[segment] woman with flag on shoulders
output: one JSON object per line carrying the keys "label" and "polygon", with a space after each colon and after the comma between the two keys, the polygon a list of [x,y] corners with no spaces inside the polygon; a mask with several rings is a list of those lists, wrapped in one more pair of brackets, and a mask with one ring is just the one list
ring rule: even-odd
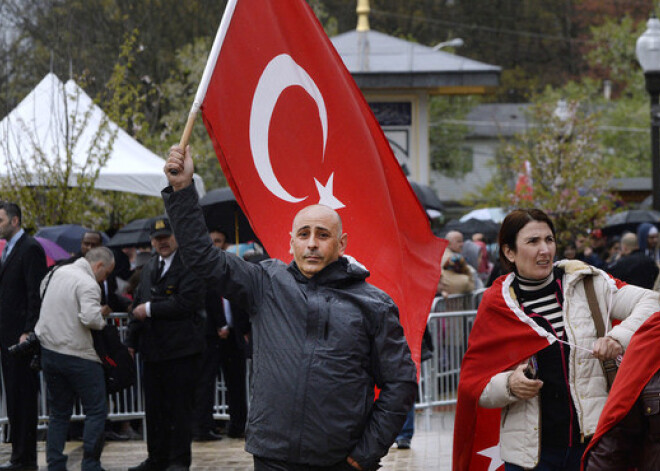
{"label": "woman with flag on shoulders", "polygon": [[[487,421],[478,419],[485,409],[501,409],[499,433],[499,452],[506,471],[533,470],[579,470],[581,457],[594,431],[607,397],[608,381],[601,362],[615,359],[623,353],[634,333],[647,318],[660,309],[660,300],[657,293],[620,282],[601,270],[576,260],[553,262],[556,253],[555,230],[552,221],[543,211],[536,209],[513,210],[504,220],[499,233],[500,261],[507,275],[501,276],[485,294],[479,308],[462,366],[454,435],[454,470],[475,470],[487,455],[478,445],[481,435],[490,433],[479,427]],[[603,324],[605,336],[598,338],[596,322]],[[621,323],[612,328],[610,319],[619,319]],[[497,444],[497,431],[494,432],[493,446]]]}

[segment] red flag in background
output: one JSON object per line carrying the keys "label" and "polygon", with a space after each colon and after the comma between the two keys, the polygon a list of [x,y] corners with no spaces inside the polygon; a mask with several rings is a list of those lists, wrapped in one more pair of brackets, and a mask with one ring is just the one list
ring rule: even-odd
{"label": "red flag in background", "polygon": [[524,160],[523,168],[521,172],[519,172],[517,181],[515,189],[515,194],[518,199],[532,201],[533,199],[533,188],[532,171],[531,164],[528,160]]}
{"label": "red flag in background", "polygon": [[306,205],[320,203],[338,209],[349,237],[347,252],[371,270],[370,282],[387,292],[399,306],[401,321],[415,360],[419,364],[421,338],[440,275],[440,261],[445,242],[433,236],[426,216],[405,177],[376,119],[309,6],[302,0],[230,0],[211,54],[218,54],[215,67],[211,61],[208,90],[201,104],[203,117],[225,175],[238,201],[270,256],[290,261],[289,244],[293,216]]}

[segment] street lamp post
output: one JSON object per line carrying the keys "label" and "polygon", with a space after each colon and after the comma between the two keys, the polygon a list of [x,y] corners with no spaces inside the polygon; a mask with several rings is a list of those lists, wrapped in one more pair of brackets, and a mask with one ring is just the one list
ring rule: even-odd
{"label": "street lamp post", "polygon": [[455,38],[448,41],[438,43],[432,48],[434,51],[438,51],[443,48],[446,47],[462,47],[464,44],[464,40],[461,38]]}
{"label": "street lamp post", "polygon": [[653,14],[647,23],[647,29],[638,39],[636,45],[636,55],[645,75],[646,87],[651,99],[651,123],[652,157],[652,187],[653,209],[660,210],[660,105],[659,101],[660,91],[660,22]]}

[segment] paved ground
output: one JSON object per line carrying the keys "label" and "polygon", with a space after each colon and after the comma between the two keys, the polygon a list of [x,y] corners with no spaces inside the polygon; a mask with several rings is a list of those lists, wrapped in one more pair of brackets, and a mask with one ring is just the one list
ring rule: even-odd
{"label": "paved ground", "polygon": [[[383,471],[411,471],[434,470],[443,471],[451,469],[451,458],[453,419],[453,410],[445,412],[437,411],[432,414],[419,411],[416,418],[416,430],[410,450],[397,450],[395,445],[383,461]],[[243,450],[245,441],[224,437],[220,442],[193,443],[193,463],[192,470],[200,471],[207,470],[253,471],[251,456]],[[137,464],[146,458],[146,443],[139,441],[115,442],[107,442],[102,457],[103,467],[108,471],[122,471]],[[79,470],[82,451],[81,442],[68,442],[66,451],[69,455],[68,469]],[[40,469],[46,469],[44,442],[39,442],[39,461]],[[0,447],[0,459],[3,463],[8,459],[11,445],[2,443]]]}

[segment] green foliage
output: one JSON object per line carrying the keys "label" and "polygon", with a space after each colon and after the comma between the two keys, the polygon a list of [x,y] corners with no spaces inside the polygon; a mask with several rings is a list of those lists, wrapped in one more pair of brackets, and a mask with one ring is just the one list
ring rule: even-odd
{"label": "green foliage", "polygon": [[[543,209],[553,216],[560,243],[572,240],[573,236],[586,228],[600,226],[611,207],[612,198],[606,189],[612,174],[601,154],[596,139],[596,117],[585,113],[576,101],[567,102],[562,112],[558,112],[557,103],[539,100],[531,109],[529,119],[533,124],[526,133],[517,135],[514,140],[503,147],[497,160],[496,176],[483,191],[482,196],[491,204],[507,208],[526,207],[537,207]],[[524,171],[526,161],[531,165],[532,189],[533,196],[529,198],[524,191],[516,190],[517,177]]]}
{"label": "green foliage", "polygon": [[[121,126],[132,137],[144,143],[149,147],[150,141],[149,127],[144,112],[148,94],[152,92],[141,82],[135,82],[130,79],[135,72],[135,62],[141,51],[138,42],[139,33],[136,29],[125,35],[117,60],[114,65],[111,75],[105,87],[97,100],[107,115],[109,119]],[[161,198],[120,192],[99,192],[96,199],[109,217],[107,229],[117,229],[131,221],[140,218],[153,217],[163,213],[164,209]]]}
{"label": "green foliage", "polygon": [[[163,95],[167,98],[169,112],[160,120],[164,131],[160,134],[158,145],[164,153],[172,144],[178,144],[192,104],[211,48],[212,41],[209,37],[197,39],[192,43],[183,47],[176,52],[176,68],[168,79],[163,83],[162,88]],[[222,187],[227,185],[216,155],[200,116],[195,122],[190,141],[194,154],[195,169],[204,181],[207,189]]]}
{"label": "green foliage", "polygon": [[465,138],[468,132],[468,126],[464,121],[467,114],[477,101],[474,97],[459,96],[455,97],[435,96],[430,99],[430,122],[429,126],[430,146],[431,168],[449,177],[460,177],[473,170],[472,166],[471,151],[465,144]]}

